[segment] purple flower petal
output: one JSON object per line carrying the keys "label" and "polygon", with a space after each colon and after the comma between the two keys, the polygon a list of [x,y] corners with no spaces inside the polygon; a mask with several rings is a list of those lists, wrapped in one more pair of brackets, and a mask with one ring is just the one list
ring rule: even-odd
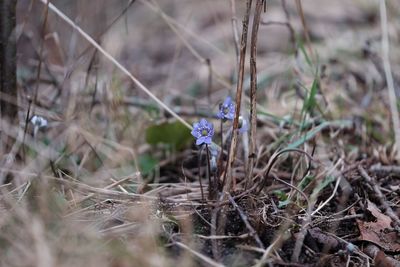
{"label": "purple flower petal", "polygon": [[232,100],[230,96],[227,96],[223,103],[223,106],[227,107],[228,106],[232,103]]}
{"label": "purple flower petal", "polygon": [[212,142],[212,141],[211,137],[207,136],[204,138],[204,143],[209,144],[213,143]]}
{"label": "purple flower petal", "polygon": [[196,145],[200,145],[204,143],[209,144],[213,143],[212,142],[212,138],[214,134],[214,129],[213,124],[207,121],[206,119],[202,118],[198,123],[194,123],[193,125],[193,129],[191,133],[196,139]]}
{"label": "purple flower petal", "polygon": [[228,96],[220,106],[217,115],[218,118],[225,120],[233,120],[235,115],[235,104],[232,100],[230,96]]}
{"label": "purple flower petal", "polygon": [[205,138],[207,137],[203,137],[203,136],[199,138],[196,140],[196,145],[200,145],[204,143],[205,142]]}

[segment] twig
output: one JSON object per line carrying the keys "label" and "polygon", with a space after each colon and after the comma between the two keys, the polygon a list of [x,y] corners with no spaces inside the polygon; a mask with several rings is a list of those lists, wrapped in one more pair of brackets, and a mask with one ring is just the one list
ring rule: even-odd
{"label": "twig", "polygon": [[257,85],[257,68],[256,64],[257,52],[257,43],[258,31],[262,13],[263,7],[265,0],[257,0],[256,4],[251,36],[250,57],[250,114],[250,124],[249,147],[249,162],[247,166],[247,176],[245,184],[245,188],[247,189],[248,184],[251,180],[254,166],[255,149],[256,139],[257,117],[256,101]]}
{"label": "twig", "polygon": [[397,227],[396,228],[400,229],[400,220],[399,218],[390,206],[386,200],[385,196],[382,192],[376,180],[370,176],[368,174],[362,166],[358,166],[358,169],[361,175],[373,188],[384,209],[385,209],[385,213],[393,220]]}
{"label": "twig", "polygon": [[174,244],[181,248],[182,248],[188,251],[199,258],[200,259],[206,263],[210,266],[221,267],[225,266],[221,264],[216,262],[208,257],[192,249],[186,245],[180,242],[175,241]]}
{"label": "twig", "polygon": [[208,236],[196,234],[195,236],[203,239],[210,240],[215,240],[232,239],[245,239],[249,238],[250,234],[246,233],[247,234],[244,234],[236,236],[232,236],[222,235],[223,236],[215,235],[210,235]]}
{"label": "twig", "polygon": [[47,0],[41,0],[42,3],[46,5],[63,20],[72,27],[85,39],[90,43],[102,54],[116,66],[120,70],[130,78],[134,83],[138,87],[150,97],[159,105],[188,128],[192,130],[192,126],[188,123],[181,117],[177,114],[158,98],[146,87],[135,77],[110,54],[106,51],[90,36],[84,31],[68,17],[55,6]]}
{"label": "twig", "polygon": [[375,172],[381,172],[385,173],[390,174],[400,175],[400,166],[393,166],[395,165],[387,166],[383,166],[380,164],[376,164],[370,167],[370,171]]}
{"label": "twig", "polygon": [[260,248],[264,249],[265,248],[260,238],[257,233],[248,220],[247,216],[237,204],[230,194],[228,192],[228,196],[229,200],[234,207],[238,212],[243,222],[245,223],[246,227],[249,231],[251,236],[253,236],[253,237]]}
{"label": "twig", "polygon": [[353,215],[347,215],[343,217],[330,219],[329,219],[324,222],[329,222],[329,223],[341,221],[346,220],[351,220],[359,218],[363,218],[365,216],[362,214],[355,214]]}
{"label": "twig", "polygon": [[393,128],[395,135],[395,142],[397,152],[396,157],[397,160],[400,161],[400,125],[399,112],[397,108],[397,101],[395,91],[393,78],[391,70],[391,67],[389,59],[389,41],[387,20],[386,7],[386,0],[380,0],[380,13],[382,33],[382,38],[381,42],[382,46],[383,62],[386,79],[389,95],[389,99],[392,118]]}

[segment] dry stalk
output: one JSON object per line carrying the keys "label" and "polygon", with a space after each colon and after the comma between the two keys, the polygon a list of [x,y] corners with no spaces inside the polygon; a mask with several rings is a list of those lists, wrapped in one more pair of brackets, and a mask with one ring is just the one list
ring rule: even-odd
{"label": "dry stalk", "polygon": [[226,183],[224,185],[224,192],[230,192],[232,188],[232,184],[234,181],[232,174],[232,165],[234,160],[236,156],[238,136],[237,128],[238,128],[241,105],[242,92],[244,80],[244,69],[246,53],[248,28],[252,0],[247,0],[246,7],[246,12],[245,16],[243,20],[243,26],[241,39],[240,50],[240,56],[239,65],[237,86],[236,95],[236,104],[235,117],[233,123],[232,141],[230,145],[230,149],[229,153],[228,164],[226,170],[225,170],[227,177]]}
{"label": "dry stalk", "polygon": [[384,71],[385,73],[389,96],[390,107],[392,119],[394,134],[395,132],[395,143],[397,152],[396,155],[396,159],[400,162],[400,125],[399,112],[397,108],[397,100],[395,92],[394,84],[389,57],[389,42],[387,18],[386,7],[386,0],[380,0],[380,13],[382,33],[382,40],[381,40],[383,59]]}
{"label": "dry stalk", "polygon": [[249,162],[247,166],[247,175],[246,184],[245,188],[247,188],[249,182],[251,182],[253,172],[255,155],[256,151],[255,150],[256,139],[257,117],[256,103],[257,85],[257,66],[256,62],[257,54],[257,43],[258,31],[262,13],[263,7],[265,0],[257,0],[256,4],[251,36],[250,57],[250,114],[250,125],[249,148]]}
{"label": "dry stalk", "polygon": [[[232,172],[232,165],[234,160],[236,156],[238,133],[237,131],[238,127],[242,93],[244,78],[244,69],[246,52],[248,27],[251,8],[252,0],[247,0],[246,5],[246,12],[245,16],[243,20],[243,26],[241,39],[239,64],[236,97],[236,104],[235,117],[233,123],[232,139],[228,156],[228,159],[223,179],[225,183],[223,185],[223,199],[220,203],[229,203],[228,195],[232,188],[233,179]],[[218,226],[217,227],[217,235],[223,235],[225,228],[227,217],[227,206],[224,206],[221,211],[220,215],[221,214]]]}

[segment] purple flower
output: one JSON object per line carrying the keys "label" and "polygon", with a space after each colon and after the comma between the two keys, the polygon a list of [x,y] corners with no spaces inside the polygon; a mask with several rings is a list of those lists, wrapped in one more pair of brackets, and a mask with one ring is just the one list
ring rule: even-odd
{"label": "purple flower", "polygon": [[199,121],[201,122],[195,123],[193,125],[193,129],[191,133],[196,139],[196,145],[207,144],[211,144],[212,142],[212,137],[214,134],[214,129],[213,124],[209,122],[205,119],[204,118]]}
{"label": "purple flower", "polygon": [[235,104],[232,100],[230,96],[228,96],[220,106],[219,109],[219,113],[218,111],[217,116],[219,119],[228,120],[233,120],[235,115]]}
{"label": "purple flower", "polygon": [[239,118],[239,122],[238,129],[240,133],[244,133],[244,132],[248,131],[249,128],[248,121],[241,116]]}

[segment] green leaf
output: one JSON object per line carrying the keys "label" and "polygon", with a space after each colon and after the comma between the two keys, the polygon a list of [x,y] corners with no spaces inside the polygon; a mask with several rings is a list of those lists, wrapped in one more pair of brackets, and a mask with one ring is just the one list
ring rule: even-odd
{"label": "green leaf", "polygon": [[305,111],[310,112],[315,108],[316,104],[316,99],[315,99],[317,91],[318,86],[317,88],[318,83],[317,79],[314,79],[313,84],[312,84],[308,99],[307,100],[305,104]]}
{"label": "green leaf", "polygon": [[158,163],[158,161],[150,155],[149,154],[145,154],[140,156],[138,161],[140,170],[143,175],[147,175],[152,171],[154,170]]}
{"label": "green leaf", "polygon": [[280,208],[280,209],[285,207],[291,203],[291,200],[289,199],[287,199],[283,201],[279,201],[278,204],[278,208]]}
{"label": "green leaf", "polygon": [[284,191],[280,190],[276,190],[272,192],[274,193],[272,194],[275,194],[279,200],[279,201],[283,201],[287,200],[288,196]]}
{"label": "green leaf", "polygon": [[187,90],[188,94],[193,97],[198,97],[202,92],[202,84],[199,82],[193,82],[195,83],[191,84]]}
{"label": "green leaf", "polygon": [[313,176],[308,175],[304,177],[301,181],[298,186],[301,190],[304,190],[307,186],[308,185],[313,181],[315,177]]}
{"label": "green leaf", "polygon": [[320,191],[321,191],[327,186],[331,183],[336,180],[335,176],[326,176],[324,180],[315,187],[313,191],[312,196],[314,196],[318,195]]}
{"label": "green leaf", "polygon": [[290,149],[296,148],[313,138],[315,135],[323,130],[328,127],[334,126],[343,127],[350,127],[352,126],[352,122],[348,120],[340,120],[336,121],[328,121],[321,123],[321,124],[305,134],[304,136],[295,141],[291,143],[285,148]]}
{"label": "green leaf", "polygon": [[310,68],[313,68],[313,64],[304,46],[304,43],[303,42],[299,42],[299,46],[300,50],[304,56],[306,61],[306,62]]}
{"label": "green leaf", "polygon": [[159,143],[169,145],[172,149],[179,150],[184,148],[188,143],[191,138],[190,130],[184,125],[178,121],[173,122],[167,122],[160,124],[150,126],[146,130],[146,142],[152,145],[161,144]]}

